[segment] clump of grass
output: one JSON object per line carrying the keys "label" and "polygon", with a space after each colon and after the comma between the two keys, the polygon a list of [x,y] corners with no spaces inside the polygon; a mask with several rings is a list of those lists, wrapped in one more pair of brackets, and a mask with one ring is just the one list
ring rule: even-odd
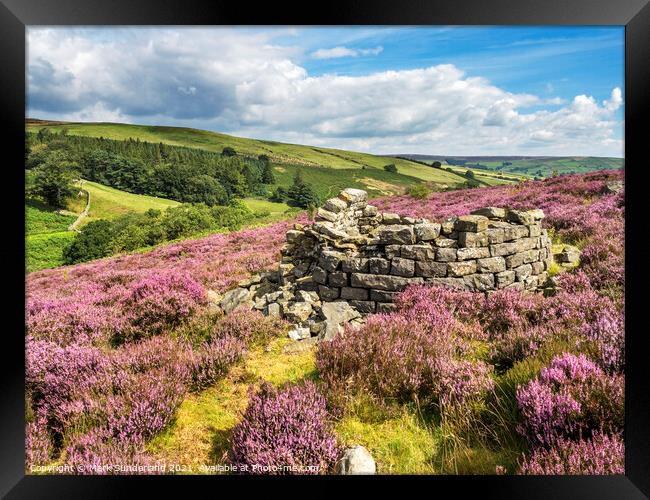
{"label": "clump of grass", "polygon": [[366,393],[359,393],[349,399],[343,418],[338,422],[335,429],[339,439],[345,446],[361,445],[367,448],[376,461],[378,473],[385,474],[433,474],[437,473],[433,460],[440,440],[439,432],[433,424],[426,421],[412,405],[387,405],[379,402]]}
{"label": "clump of grass", "polygon": [[[264,380],[276,386],[316,378],[316,374],[313,350],[306,350],[295,354],[285,353],[284,348],[291,340],[286,338],[275,338],[266,345],[258,344],[245,354],[245,362],[233,367],[228,375],[213,386],[197,394],[190,394],[179,407],[175,422],[152,440],[148,445],[148,451],[158,458],[167,460],[167,462],[192,466],[192,473],[209,473],[207,469],[200,469],[200,465],[205,464],[224,463],[229,446],[232,430],[239,421],[248,403],[248,388]],[[179,472],[191,472],[187,470]]]}

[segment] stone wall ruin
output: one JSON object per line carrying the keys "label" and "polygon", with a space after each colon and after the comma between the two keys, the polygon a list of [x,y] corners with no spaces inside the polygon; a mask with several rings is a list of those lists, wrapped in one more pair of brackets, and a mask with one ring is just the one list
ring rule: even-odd
{"label": "stone wall ruin", "polygon": [[441,223],[389,213],[380,213],[377,208],[367,203],[367,192],[356,189],[344,189],[338,197],[327,200],[317,212],[314,223],[307,225],[297,224],[287,233],[278,272],[259,276],[244,284],[237,293],[266,314],[282,316],[297,325],[289,335],[296,339],[317,336],[322,339],[332,338],[346,322],[363,323],[362,315],[392,311],[394,296],[411,284],[437,284],[464,290],[488,293],[497,289],[510,288],[535,291],[546,282],[552,258],[551,243],[546,230],[540,226],[544,213],[538,209],[525,211],[493,207],[482,208],[469,215],[448,218]]}

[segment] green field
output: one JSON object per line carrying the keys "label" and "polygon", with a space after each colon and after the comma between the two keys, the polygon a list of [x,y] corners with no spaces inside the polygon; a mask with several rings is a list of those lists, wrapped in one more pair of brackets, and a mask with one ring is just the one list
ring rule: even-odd
{"label": "green field", "polygon": [[476,172],[484,172],[489,175],[490,171],[503,173],[510,176],[522,175],[530,177],[550,177],[555,171],[559,174],[582,173],[605,169],[617,169],[624,168],[624,159],[612,157],[550,156],[529,157],[491,156],[480,157],[476,156],[469,157],[455,156],[444,157],[440,156],[416,155],[403,155],[404,157],[428,163],[439,160],[445,167],[449,166],[445,159],[467,161],[467,166],[459,165],[454,166],[463,170],[480,163],[482,168],[471,168]]}
{"label": "green field", "polygon": [[55,132],[67,130],[67,134],[121,140],[132,138],[144,141],[204,149],[209,151],[220,152],[226,147],[232,147],[238,154],[255,155],[266,154],[275,164],[311,167],[327,167],[330,180],[337,178],[340,172],[332,172],[333,169],[354,170],[365,175],[369,171],[384,172],[383,168],[386,164],[393,163],[398,167],[398,174],[391,177],[392,182],[403,187],[407,186],[415,182],[426,181],[451,188],[464,182],[455,174],[404,159],[340,150],[236,137],[220,133],[188,128],[137,125],[110,123],[88,123],[44,122],[29,120],[26,125],[29,131],[35,132],[42,128],[48,128]]}
{"label": "green field", "polygon": [[74,233],[66,229],[76,219],[76,215],[65,215],[58,213],[53,209],[44,204],[34,200],[26,200],[25,206],[26,234],[26,267],[28,272],[46,268],[55,267],[63,264],[62,253],[63,248],[73,239]]}
{"label": "green field", "polygon": [[444,165],[443,168],[449,168],[460,175],[464,175],[467,170],[471,170],[474,174],[475,179],[488,186],[510,184],[522,181],[522,180],[531,179],[531,177],[526,175],[511,173],[505,173],[494,171],[492,172],[483,170],[451,165]]}
{"label": "green field", "polygon": [[[100,184],[84,180],[81,188],[90,194],[90,210],[82,225],[88,222],[99,219],[110,219],[124,214],[130,212],[136,212],[141,213],[151,209],[164,210],[167,208],[180,205],[180,203],[172,200],[150,196],[129,193]],[[83,211],[83,207],[76,206],[78,212]]]}

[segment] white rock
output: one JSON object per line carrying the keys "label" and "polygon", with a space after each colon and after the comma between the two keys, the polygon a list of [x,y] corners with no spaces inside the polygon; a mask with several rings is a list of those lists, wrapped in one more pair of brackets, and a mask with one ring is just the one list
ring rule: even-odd
{"label": "white rock", "polygon": [[374,460],[366,448],[360,445],[359,445],[346,449],[342,457],[337,464],[337,472],[341,475],[369,475],[376,474],[376,465]]}

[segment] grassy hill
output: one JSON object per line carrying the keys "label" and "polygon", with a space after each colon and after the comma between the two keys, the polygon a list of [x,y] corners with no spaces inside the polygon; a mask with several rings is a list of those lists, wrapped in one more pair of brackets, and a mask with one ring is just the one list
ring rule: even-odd
{"label": "grassy hill", "polygon": [[[42,128],[47,128],[55,132],[67,130],[67,134],[121,140],[132,138],[150,142],[197,148],[220,153],[224,147],[232,147],[237,153],[256,156],[265,153],[275,164],[321,168],[328,183],[337,179],[351,179],[353,172],[357,173],[358,184],[363,185],[366,177],[370,179],[366,184],[370,191],[377,180],[391,184],[383,189],[374,189],[378,195],[402,190],[409,185],[423,181],[430,182],[440,186],[457,187],[465,181],[458,175],[405,159],[380,156],[364,153],[236,137],[220,133],[189,128],[137,125],[113,123],[88,123],[54,122],[27,119],[26,128],[34,132]],[[385,177],[383,167],[392,162],[398,167],[398,173]],[[381,173],[382,177],[377,177],[377,172]]]}
{"label": "grassy hill", "polygon": [[530,176],[548,177],[556,170],[559,174],[574,173],[585,173],[597,170],[614,169],[624,168],[624,159],[612,157],[574,156],[537,156],[533,157],[529,156],[444,156],[408,154],[398,156],[422,162],[431,163],[435,161],[441,161],[444,167],[448,165],[447,160],[464,162],[477,170],[497,171],[510,174]]}
{"label": "grassy hill", "polygon": [[[110,219],[129,212],[136,212],[141,213],[151,209],[164,210],[167,208],[181,205],[176,201],[150,196],[129,193],[100,184],[93,182],[84,180],[82,184],[81,188],[89,193],[91,201],[89,213],[82,224],[99,219]],[[78,201],[74,201],[71,207],[75,212],[80,213],[83,209],[85,198],[83,198]]]}

